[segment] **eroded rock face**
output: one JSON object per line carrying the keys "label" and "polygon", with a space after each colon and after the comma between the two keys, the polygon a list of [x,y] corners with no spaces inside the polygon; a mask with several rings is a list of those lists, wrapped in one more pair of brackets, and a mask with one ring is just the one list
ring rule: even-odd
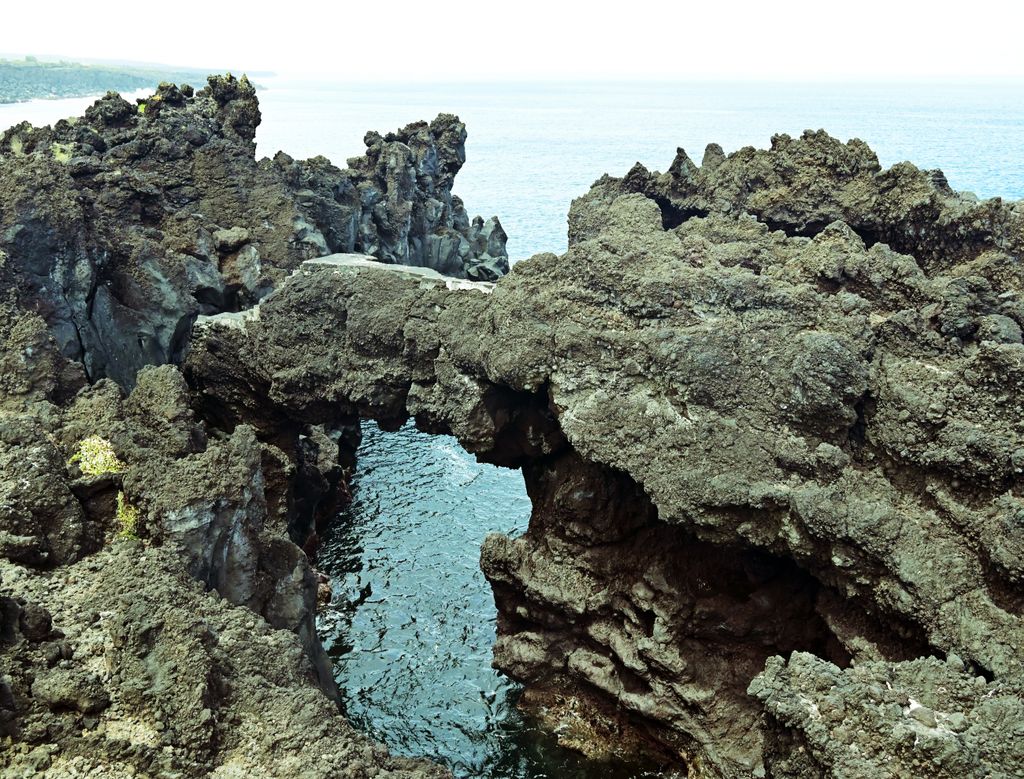
{"label": "eroded rock face", "polygon": [[795,652],[787,662],[778,657],[770,659],[764,672],[752,682],[749,693],[765,704],[766,756],[772,776],[914,776],[973,777],[997,775],[1013,776],[1024,763],[1024,744],[1016,734],[1024,709],[1018,686],[971,676],[958,656],[951,654],[946,661],[924,658],[897,664],[870,661],[844,671],[811,655]]}
{"label": "eroded rock face", "polygon": [[[444,199],[460,155],[431,154],[430,143],[457,148],[461,131],[448,119],[368,140],[371,152],[346,180],[361,191],[408,192],[413,177],[436,204],[421,212],[383,198],[368,221],[343,219],[347,194],[325,162],[244,163],[252,178],[232,177],[229,164],[189,151],[217,184],[202,208],[265,202],[234,191],[243,182],[262,182],[305,222],[264,229],[239,219],[205,226],[218,268],[199,286],[138,281],[167,268],[133,249],[189,233],[196,196],[185,187],[180,234],[147,172],[163,121],[205,116],[219,143],[245,161],[258,115],[242,84],[218,80],[197,96],[165,91],[143,114],[114,99],[99,102],[85,122],[32,137],[5,135],[6,153],[35,155],[0,176],[7,213],[40,214],[4,227],[0,273],[6,289],[30,293],[1,308],[0,545],[4,553],[0,635],[18,670],[0,683],[0,724],[26,748],[3,757],[25,772],[115,752],[144,770],[254,767],[304,748],[326,775],[363,771],[355,756],[385,770],[430,770],[396,765],[336,724],[267,733],[267,703],[288,697],[281,721],[305,704],[316,670],[309,564],[285,536],[305,538],[313,526],[295,527],[295,505],[329,496],[335,452],[358,417],[453,434],[482,459],[523,470],[535,509],[523,538],[488,537],[480,556],[500,610],[495,664],[529,686],[526,699],[554,714],[568,743],[599,755],[618,748],[654,749],[695,776],[1013,776],[1022,758],[1011,735],[1022,727],[1024,616],[1021,477],[1024,460],[1020,205],[958,197],[935,175],[904,165],[882,172],[866,147],[816,134],[726,156],[711,148],[699,170],[681,154],[664,176],[636,168],[623,179],[604,179],[572,207],[567,255],[537,255],[496,284],[453,280],[426,269],[335,256],[303,262],[361,235],[390,259],[458,256],[462,241],[426,240],[422,227],[458,201]],[[91,172],[95,199],[135,209],[121,256],[80,209],[62,143],[98,122],[125,140],[88,159],[121,166]],[[138,299],[178,313],[183,288],[206,318],[168,318],[151,355],[143,337],[118,371],[189,348],[181,377],[174,368],[147,369],[127,396],[110,380],[90,386],[59,350],[84,359],[93,379],[115,363],[97,346],[158,329]],[[127,464],[123,475],[84,478],[66,460],[78,440],[96,432],[110,439]],[[150,551],[111,538],[116,492],[139,505]],[[478,252],[502,240],[498,227],[453,218],[452,227]],[[87,295],[110,337],[71,316]],[[33,212],[33,172],[60,194]],[[249,247],[258,242],[271,284],[262,288]],[[184,746],[157,754],[148,727]],[[147,569],[159,573],[140,596],[132,585]],[[209,690],[237,695],[215,713]],[[284,630],[263,638],[256,612]],[[200,593],[205,585],[248,611]],[[237,313],[216,312],[258,299],[259,305]],[[138,687],[159,691],[150,704]]]}
{"label": "eroded rock face", "polygon": [[[234,603],[243,604],[267,618],[270,625],[295,631],[308,649],[326,690],[334,688],[329,664],[316,637],[313,623],[315,579],[304,554],[287,538],[289,477],[292,467],[286,454],[272,445],[260,443],[251,427],[240,426],[228,437],[209,438],[206,426],[194,417],[187,388],[178,369],[166,366],[143,369],[135,389],[127,396],[109,379],[83,389],[64,407],[47,402],[47,387],[10,399],[0,415],[0,462],[4,464],[0,490],[0,546],[8,559],[42,569],[74,563],[100,550],[114,523],[116,493],[121,492],[142,510],[142,534],[178,550],[186,568],[196,579]],[[124,472],[100,476],[84,475],[69,459],[81,441],[94,435],[110,442],[125,465]],[[9,333],[6,353],[42,348],[38,357],[44,365],[60,359],[53,344],[30,337],[28,346],[17,338],[31,332],[32,317],[26,314]]]}
{"label": "eroded rock face", "polygon": [[[1003,717],[1016,718],[1024,679],[1020,536],[1022,325],[1018,206],[995,201],[971,207],[1006,216],[997,229],[966,234],[958,220],[932,225],[920,259],[860,236],[878,200],[843,214],[810,237],[774,231],[737,205],[669,218],[660,191],[622,191],[627,181],[605,180],[573,207],[574,238],[566,256],[537,255],[492,287],[460,289],[417,272],[344,260],[306,264],[245,320],[208,319],[198,327],[184,371],[206,407],[228,416],[241,398],[264,419],[277,414],[317,423],[356,413],[393,425],[412,415],[425,430],[450,432],[482,459],[523,468],[535,508],[528,533],[519,540],[490,536],[481,555],[500,610],[495,664],[547,700],[574,698],[601,721],[590,732],[593,752],[604,750],[623,724],[667,749],[698,776],[870,776],[879,764],[898,776],[920,775],[920,756],[865,708],[879,704],[871,685],[886,675],[907,699],[931,700],[919,657],[958,655],[962,664],[943,664],[959,695],[923,705],[976,722],[976,733],[1003,733]],[[1015,756],[951,736],[928,754],[930,775],[959,777],[967,764],[995,774],[1011,772]],[[834,735],[793,707],[812,680],[840,680],[849,704]],[[798,162],[791,176],[849,177],[865,187],[894,174]],[[852,739],[870,753],[852,769],[835,750]],[[784,674],[779,656],[814,657],[812,671]],[[835,142],[812,136],[785,146],[792,153]],[[896,182],[885,197],[907,203],[914,192]],[[724,204],[730,190],[708,182],[706,196]],[[861,740],[849,729],[871,720],[873,736]],[[1009,703],[983,705],[993,689]],[[911,182],[933,179],[903,167]],[[238,355],[222,369],[220,355]]]}
{"label": "eroded rock face", "polygon": [[[5,776],[125,776],[131,774],[195,776],[442,777],[448,773],[424,761],[396,760],[348,726],[335,707],[332,670],[314,630],[316,580],[305,554],[288,539],[293,467],[290,453],[258,440],[252,426],[239,425],[226,435],[196,418],[182,374],[172,366],[146,367],[128,396],[109,379],[84,388],[83,372],[63,359],[40,317],[0,304],[0,361],[7,367],[0,395],[0,739],[0,772]],[[83,438],[97,435],[109,442],[125,467],[120,472],[89,476],[68,460]],[[117,495],[139,511],[139,524],[128,533],[117,517]]]}
{"label": "eroded rock face", "polygon": [[707,146],[700,168],[680,149],[666,174],[651,173],[638,164],[621,179],[605,176],[587,194],[575,201],[569,216],[569,243],[597,235],[602,214],[619,194],[641,193],[658,203],[666,229],[675,227],[693,216],[751,214],[773,229],[780,229],[791,235],[815,236],[833,222],[843,221],[870,245],[881,241],[896,251],[911,255],[926,272],[943,272],[995,249],[1018,257],[1024,250],[1024,212],[1019,204],[996,198],[980,202],[973,194],[953,191],[941,170],[921,170],[906,161],[883,171],[874,152],[858,138],[844,144],[822,131],[808,131],[796,139],[784,134],[773,136],[769,150],[747,147],[727,156],[717,144]]}
{"label": "eroded rock face", "polygon": [[[330,426],[312,425],[278,414],[272,420],[201,418],[178,369],[163,364],[181,358],[193,318],[254,304],[304,259],[364,245],[384,258],[436,264],[451,274],[493,279],[508,269],[498,220],[471,222],[449,188],[464,159],[465,127],[449,114],[371,143],[370,155],[343,172],[324,159],[255,161],[253,137],[260,118],[254,90],[248,81],[214,77],[202,92],[167,85],[138,107],[110,94],[80,117],[46,129],[21,125],[0,136],[0,667],[0,729],[7,742],[0,763],[3,775],[122,776],[132,772],[188,776],[447,776],[426,761],[398,760],[350,729],[334,707],[334,675],[314,629],[318,577],[294,539],[315,545],[316,522],[334,513],[357,440],[351,420],[334,415]],[[122,462],[117,472],[91,476],[69,459],[89,436],[107,441]]]}
{"label": "eroded rock face", "polygon": [[461,200],[452,194],[453,179],[465,162],[466,127],[452,114],[441,114],[431,122],[418,122],[384,136],[371,131],[364,139],[368,151],[364,157],[350,159],[347,174],[356,192],[362,209],[354,239],[330,247],[333,252],[359,251],[389,262],[432,268],[446,275],[493,281],[508,272],[505,234],[496,216],[485,222],[479,216],[470,223]]}
{"label": "eroded rock face", "polygon": [[274,629],[255,614],[207,592],[181,568],[179,557],[170,547],[143,548],[139,542],[118,540],[85,560],[49,573],[0,562],[4,598],[0,598],[0,656],[4,660],[0,687],[0,736],[10,740],[0,755],[0,770],[6,776],[63,777],[85,775],[115,779],[137,773],[156,776],[289,776],[415,779],[447,777],[448,773],[423,761],[395,759],[350,727],[316,685],[300,645],[292,632]]}
{"label": "eroded rock face", "polygon": [[350,160],[350,169],[341,170],[322,157],[298,162],[283,154],[256,162],[254,137],[261,117],[253,85],[229,77],[212,77],[204,90],[163,84],[152,97],[134,106],[112,92],[86,111],[85,116],[38,129],[24,123],[0,134],[0,248],[7,256],[0,280],[21,292],[21,303],[42,313],[66,357],[82,362],[91,380],[109,377],[130,388],[140,367],[179,360],[195,316],[245,308],[258,301],[303,260],[335,252],[360,250],[387,261],[430,266],[456,276],[494,280],[508,270],[504,233],[497,219],[470,221],[460,200],[450,193],[454,177],[465,160],[465,126],[452,114],[413,124],[395,134],[367,136],[367,156]]}

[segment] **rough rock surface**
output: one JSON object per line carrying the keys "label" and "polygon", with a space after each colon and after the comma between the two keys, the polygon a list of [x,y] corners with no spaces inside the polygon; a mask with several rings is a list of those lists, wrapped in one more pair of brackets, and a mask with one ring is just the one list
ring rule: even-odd
{"label": "rough rock surface", "polygon": [[900,663],[866,662],[845,671],[812,655],[795,652],[787,663],[779,657],[769,659],[765,672],[752,683],[750,693],[764,703],[773,777],[820,775],[843,777],[945,777],[1018,776],[1024,763],[1024,741],[1020,738],[1024,704],[1017,688],[966,674],[963,661],[952,653],[945,662],[931,657]]}
{"label": "rough rock surface", "polygon": [[[196,419],[181,372],[170,366],[145,368],[129,396],[108,379],[86,387],[82,368],[63,359],[41,316],[0,304],[0,657],[0,772],[5,776],[217,776],[423,777],[448,775],[434,765],[394,759],[346,725],[332,699],[333,677],[313,624],[317,581],[304,553],[289,540],[287,529],[293,466],[285,452],[257,439],[251,426],[238,426],[227,436]],[[97,434],[108,440],[124,464],[124,471],[90,477],[69,461],[82,439]],[[134,539],[125,538],[114,508],[118,491],[141,513]]]}
{"label": "rough rock surface", "polygon": [[[328,507],[356,417],[453,434],[482,459],[523,470],[535,510],[524,537],[489,536],[480,556],[500,610],[495,665],[528,684],[527,698],[572,745],[602,755],[621,746],[656,750],[696,777],[1018,776],[1024,717],[1024,605],[1022,205],[953,194],[940,174],[902,165],[883,172],[866,146],[813,133],[727,156],[711,146],[700,169],[680,153],[666,175],[635,168],[623,179],[604,178],[571,208],[568,254],[534,256],[496,284],[447,278],[429,269],[322,254],[369,250],[383,258],[486,278],[504,240],[499,224],[469,223],[450,189],[465,131],[451,116],[367,140],[368,155],[340,172],[325,161],[253,160],[258,107],[247,83],[215,78],[200,94],[164,86],[143,110],[110,96],[77,122],[7,131],[0,142],[0,712],[5,773],[243,775],[432,775],[438,768],[391,759],[344,726],[317,687],[331,687],[312,628],[314,572],[291,538],[304,539]],[[87,477],[67,460],[84,436],[105,436],[126,464],[123,473]],[[139,540],[116,537],[117,493],[140,510]],[[138,368],[183,356],[184,367]]]}
{"label": "rough rock surface", "polygon": [[195,316],[251,306],[303,260],[339,251],[363,251],[384,260],[426,265],[452,275],[493,280],[508,270],[504,233],[497,219],[470,221],[460,200],[451,193],[452,180],[465,160],[465,125],[448,113],[388,135],[367,134],[367,156],[352,159],[344,171],[322,157],[297,162],[283,153],[256,162],[254,136],[261,117],[253,85],[229,77],[212,77],[204,90],[163,84],[152,97],[134,106],[112,92],[85,111],[85,116],[38,129],[24,122],[0,134],[0,249],[8,255],[0,276],[4,288],[20,289],[22,304],[40,312],[52,329],[65,356],[83,363],[90,379],[109,377],[130,388],[140,367],[178,360]]}
{"label": "rough rock surface", "polygon": [[390,777],[404,779],[447,776],[446,772],[419,761],[395,759],[351,728],[311,680],[306,659],[292,632],[274,629],[257,616],[207,592],[183,570],[178,556],[170,548],[144,547],[137,541],[116,539],[99,552],[77,563],[47,573],[0,562],[4,594],[0,601],[0,655],[3,659],[0,699],[0,772],[6,777],[110,777],[142,776],[215,777]]}
{"label": "rough rock surface", "polygon": [[[464,159],[465,127],[451,114],[411,125],[395,135],[367,135],[368,154],[341,171],[322,157],[299,163],[284,155],[256,162],[253,139],[261,115],[251,83],[213,76],[202,92],[166,84],[136,106],[111,93],[84,114],[46,129],[22,124],[0,135],[0,656],[0,720],[4,775],[125,775],[131,771],[187,776],[433,776],[445,773],[432,764],[396,760],[351,731],[331,704],[337,690],[313,622],[319,578],[295,540],[315,545],[316,523],[333,514],[355,446],[353,418],[318,427],[278,416],[276,425],[212,425],[194,413],[191,394],[176,367],[195,317],[252,305],[305,259],[358,247],[385,260],[424,263],[456,276],[495,279],[507,270],[504,233],[497,219],[470,221],[450,186]],[[69,458],[90,435],[109,441],[124,467],[118,474],[86,475]],[[137,528],[118,524],[123,506],[138,512]]]}
{"label": "rough rock surface", "polygon": [[[237,423],[281,418],[328,424],[357,413],[391,427],[412,415],[422,429],[451,433],[480,458],[523,469],[535,511],[523,538],[488,537],[481,556],[500,610],[495,663],[545,700],[563,700],[603,721],[608,741],[626,720],[701,776],[847,777],[902,776],[1013,776],[1021,764],[1009,735],[1020,731],[1024,667],[1021,470],[1024,466],[1021,205],[994,201],[974,205],[943,191],[933,175],[903,165],[894,173],[848,162],[873,159],[863,145],[810,134],[799,140],[776,139],[770,152],[745,150],[690,172],[701,209],[663,186],[687,167],[678,160],[671,173],[603,180],[572,208],[570,251],[523,261],[500,283],[463,288],[417,272],[347,260],[306,264],[247,317],[215,317],[198,324],[184,370],[205,414]],[[790,191],[792,219],[757,220],[759,196]],[[805,201],[797,193],[810,180],[818,183]],[[935,727],[912,701],[936,713]],[[826,710],[837,695],[847,708]]]}
{"label": "rough rock surface", "polygon": [[641,193],[658,203],[666,229],[676,226],[692,216],[751,214],[770,227],[791,235],[814,236],[836,221],[843,221],[870,245],[881,241],[896,251],[913,256],[922,269],[930,273],[944,271],[996,249],[1018,257],[1024,250],[1024,214],[1018,204],[997,198],[980,202],[973,194],[953,191],[941,170],[921,170],[906,161],[883,171],[876,156],[865,143],[857,139],[844,144],[822,131],[807,131],[798,140],[784,134],[773,136],[769,150],[746,147],[726,157],[718,144],[709,145],[698,168],[681,147],[666,174],[650,173],[639,163],[621,179],[605,176],[587,194],[575,202],[569,217],[569,241],[576,242],[596,234],[608,205],[620,194]]}

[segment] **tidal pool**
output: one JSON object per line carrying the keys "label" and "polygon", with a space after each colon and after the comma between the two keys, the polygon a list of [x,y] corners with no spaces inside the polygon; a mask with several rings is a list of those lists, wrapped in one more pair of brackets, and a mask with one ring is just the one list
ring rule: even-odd
{"label": "tidal pool", "polygon": [[514,707],[519,687],[490,667],[496,614],[491,591],[478,566],[480,544],[488,532],[522,533],[527,527],[531,506],[520,472],[479,463],[451,437],[421,434],[411,424],[394,433],[385,433],[371,423],[364,424],[351,505],[341,513],[325,536],[318,564],[332,579],[333,600],[320,614],[317,627],[334,665],[345,711],[352,724],[373,736],[399,755],[430,757],[449,765],[456,776],[519,779],[653,776],[637,767],[598,765],[558,746],[555,739],[540,732]]}

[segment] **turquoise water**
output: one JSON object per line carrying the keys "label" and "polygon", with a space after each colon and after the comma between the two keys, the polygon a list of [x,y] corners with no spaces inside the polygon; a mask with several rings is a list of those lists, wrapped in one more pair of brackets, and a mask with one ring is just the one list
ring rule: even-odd
{"label": "turquoise water", "polygon": [[351,506],[341,513],[324,539],[318,565],[332,576],[333,600],[319,617],[318,628],[334,664],[345,711],[353,724],[389,745],[395,754],[433,757],[448,764],[457,776],[509,779],[624,777],[646,775],[637,768],[591,763],[560,747],[517,712],[514,705],[518,687],[489,667],[495,634],[493,599],[478,564],[480,543],[490,530],[515,534],[525,530],[531,509],[520,472],[474,462],[452,437],[421,434],[410,425],[394,433],[383,433],[373,423],[364,425]]}
{"label": "turquoise water", "polygon": [[531,512],[521,473],[478,464],[450,437],[423,435],[410,426],[390,435],[366,423],[353,486],[354,499],[325,536],[318,565],[333,577],[334,602],[321,616],[318,629],[334,662],[347,713],[353,721],[404,754],[444,755],[476,769],[489,757],[479,748],[504,714],[502,706],[510,684],[489,667],[494,638],[493,601],[478,564],[480,542],[488,531],[517,532],[524,528]]}

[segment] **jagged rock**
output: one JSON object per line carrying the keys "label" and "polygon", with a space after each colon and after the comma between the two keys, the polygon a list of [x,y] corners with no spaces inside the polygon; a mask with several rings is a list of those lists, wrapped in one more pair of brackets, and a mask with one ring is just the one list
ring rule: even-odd
{"label": "jagged rock", "polygon": [[[0,683],[0,724],[26,749],[2,754],[13,771],[68,773],[124,760],[139,771],[201,773],[214,765],[358,775],[397,766],[326,714],[313,682],[318,654],[311,627],[316,578],[287,533],[303,541],[314,521],[294,522],[305,483],[312,515],[337,476],[335,452],[358,416],[452,434],[481,459],[523,470],[535,511],[522,538],[488,537],[480,556],[500,610],[495,665],[528,684],[526,697],[554,724],[564,711],[590,714],[572,745],[603,755],[616,743],[653,743],[696,776],[1013,775],[1021,759],[1013,735],[1024,723],[1021,472],[1024,467],[1021,205],[956,196],[940,174],[902,165],[883,172],[868,148],[814,133],[727,156],[710,146],[699,169],[681,152],[664,176],[636,167],[621,179],[604,178],[571,208],[568,254],[534,256],[496,284],[505,236],[496,222],[469,221],[449,186],[463,159],[464,127],[450,115],[386,136],[367,134],[368,155],[344,173],[325,160],[251,160],[258,111],[251,85],[226,79],[194,95],[165,85],[143,110],[109,96],[78,121],[50,129],[13,128],[0,139],[0,283],[21,296],[3,310],[0,452],[1,635],[14,671]],[[86,478],[66,462],[78,440],[94,432],[108,438],[127,465],[123,474]],[[106,380],[87,388],[59,351],[131,386],[141,365],[181,356],[197,313],[183,378],[172,367],[142,371],[130,396]],[[111,536],[115,492],[136,503],[150,548]],[[358,250],[433,268],[382,265],[363,257],[319,255]],[[471,281],[444,277],[459,264]],[[244,313],[217,313],[260,300]]]}
{"label": "jagged rock", "polygon": [[0,268],[2,286],[19,290],[22,302],[42,313],[65,356],[83,363],[91,380],[109,376],[130,389],[141,366],[179,360],[194,317],[253,305],[303,260],[336,252],[363,251],[388,261],[430,266],[454,276],[493,279],[508,271],[505,235],[496,219],[471,226],[461,201],[450,193],[454,177],[465,160],[465,125],[448,113],[383,137],[369,133],[367,155],[349,161],[350,169],[341,170],[322,157],[300,163],[283,154],[256,162],[254,136],[261,117],[254,87],[245,78],[215,77],[198,93],[163,83],[154,95],[134,106],[112,92],[88,109],[83,116],[38,129],[24,122],[0,135],[0,251],[7,255]]}
{"label": "jagged rock", "polygon": [[916,777],[924,775],[940,778],[1011,776],[1024,764],[1024,744],[1018,736],[1024,708],[1019,692],[965,673],[962,661],[954,654],[944,662],[930,657],[897,664],[870,662],[843,670],[810,654],[794,653],[787,663],[781,658],[770,658],[766,670],[751,683],[750,693],[766,705],[766,762],[770,776],[802,778],[825,776],[862,777]]}
{"label": "jagged rock", "polygon": [[[229,434],[211,433],[194,414],[190,394],[179,371],[172,366],[146,367],[129,395],[109,379],[82,389],[82,374],[69,368],[39,318],[0,304],[0,363],[14,367],[0,394],[0,714],[0,772],[5,776],[124,776],[134,773],[201,777],[220,772],[241,776],[442,777],[448,773],[426,762],[394,759],[348,726],[335,707],[332,670],[315,633],[314,614],[318,580],[304,553],[288,539],[291,491],[302,483],[289,478],[293,456],[257,439],[252,428],[241,424]],[[69,458],[83,438],[97,435],[109,441],[123,464],[123,472],[86,476]],[[119,491],[140,511],[139,524],[126,539],[115,513]],[[323,432],[316,443],[326,449],[332,438]],[[312,459],[314,446],[301,448]]]}
{"label": "jagged rock", "polygon": [[239,249],[250,240],[250,234],[247,229],[239,227],[232,227],[234,228],[218,230],[213,233],[213,239],[219,252],[228,253]]}
{"label": "jagged rock", "polygon": [[358,195],[363,211],[358,220],[357,239],[350,247],[331,246],[333,252],[359,251],[392,263],[429,267],[447,275],[465,277],[485,259],[495,263],[498,275],[508,272],[505,235],[496,217],[489,220],[489,228],[485,232],[480,219],[471,229],[461,200],[451,194],[454,177],[465,162],[466,127],[452,114],[441,114],[430,123],[418,122],[382,137],[376,133],[368,133],[365,139],[367,150],[365,157],[348,159],[351,183]]}
{"label": "jagged rock", "polygon": [[0,560],[3,590],[52,613],[55,626],[67,633],[63,648],[7,639],[4,602],[0,598],[0,651],[4,672],[0,687],[0,733],[13,740],[0,754],[0,771],[5,776],[61,777],[86,775],[113,778],[137,774],[157,776],[288,776],[413,779],[444,778],[448,773],[424,761],[394,758],[350,727],[312,681],[313,671],[294,633],[274,629],[251,611],[239,608],[209,592],[185,572],[175,551],[168,547],[142,548],[137,541],[117,539],[90,558],[52,572],[31,570]]}
{"label": "jagged rock", "polygon": [[[810,653],[836,672],[873,661],[897,674],[927,655],[955,653],[965,660],[957,684],[987,675],[1010,702],[1024,690],[1020,525],[1024,351],[1013,335],[1023,322],[1020,257],[1006,251],[1021,239],[1015,204],[985,203],[971,206],[1008,215],[1001,234],[964,233],[958,220],[931,226],[922,261],[858,234],[870,222],[874,200],[804,237],[805,219],[787,235],[730,205],[703,216],[646,187],[664,179],[635,170],[623,181],[604,180],[573,208],[571,248],[565,256],[540,255],[519,264],[496,285],[457,285],[410,268],[390,268],[349,257],[307,263],[245,319],[210,318],[198,325],[184,371],[205,412],[216,418],[294,419],[321,424],[358,413],[391,428],[412,415],[423,430],[452,433],[481,459],[522,468],[535,509],[523,538],[488,537],[481,558],[500,610],[495,665],[526,683],[540,701],[571,696],[604,721],[623,716],[700,775],[724,776],[845,774],[804,720],[774,709],[750,682],[779,654]],[[741,175],[733,160],[710,153],[705,174],[679,160],[673,168],[678,179]],[[919,179],[903,166],[888,203],[908,203]],[[794,164],[793,179],[831,176],[832,159]],[[1004,732],[999,719],[1018,709],[977,707],[982,730]],[[1011,751],[984,757],[995,774],[1012,772]],[[871,766],[888,736],[882,727],[864,760]],[[857,167],[850,176],[860,187],[870,172]],[[802,764],[796,747],[806,742],[811,753]],[[960,202],[936,194],[931,206]]]}
{"label": "jagged rock", "polygon": [[84,714],[93,714],[109,706],[110,700],[98,678],[81,672],[70,672],[63,669],[56,669],[47,673],[37,675],[32,684],[30,693],[32,697],[52,709],[72,708]]}
{"label": "jagged rock", "polygon": [[509,271],[505,248],[507,237],[497,218],[493,217],[485,222],[478,216],[473,220],[470,237],[470,243],[473,253],[466,266],[466,276],[474,280],[495,282]]}
{"label": "jagged rock", "polygon": [[[102,529],[90,520],[73,492],[73,479],[64,464],[68,456],[59,450],[52,433],[58,414],[47,402],[48,398],[60,393],[55,376],[43,377],[45,369],[60,360],[37,320],[29,316],[19,319],[7,332],[12,338],[3,342],[1,364],[20,362],[20,370],[6,377],[17,391],[0,399],[0,554],[30,565],[56,565],[71,562],[98,548],[102,542]],[[72,377],[72,384],[76,386],[81,378],[72,371],[60,371]],[[41,404],[41,414],[30,411],[32,402]]]}
{"label": "jagged rock", "polygon": [[[0,302],[0,341],[4,346],[0,351],[0,403],[6,406],[21,407],[26,401],[43,400],[59,402],[71,396],[85,384],[85,377],[81,367],[63,359],[53,345],[53,340],[42,317],[33,312],[26,312],[4,302]],[[5,256],[0,251],[0,265],[4,264]]]}
{"label": "jagged rock", "polygon": [[975,259],[992,250],[1020,256],[1024,249],[1024,207],[998,198],[980,202],[972,194],[953,192],[941,170],[923,171],[906,161],[883,171],[874,152],[858,138],[844,144],[821,130],[808,131],[796,139],[784,134],[773,136],[769,150],[746,147],[726,157],[718,144],[710,144],[699,169],[681,148],[666,174],[652,174],[638,164],[622,179],[604,176],[588,194],[574,201],[569,218],[569,243],[596,236],[602,214],[619,194],[641,193],[658,203],[666,227],[675,227],[692,216],[752,214],[773,229],[781,229],[791,235],[813,236],[834,222],[843,221],[870,245],[879,242],[915,258],[924,270],[940,272]]}

